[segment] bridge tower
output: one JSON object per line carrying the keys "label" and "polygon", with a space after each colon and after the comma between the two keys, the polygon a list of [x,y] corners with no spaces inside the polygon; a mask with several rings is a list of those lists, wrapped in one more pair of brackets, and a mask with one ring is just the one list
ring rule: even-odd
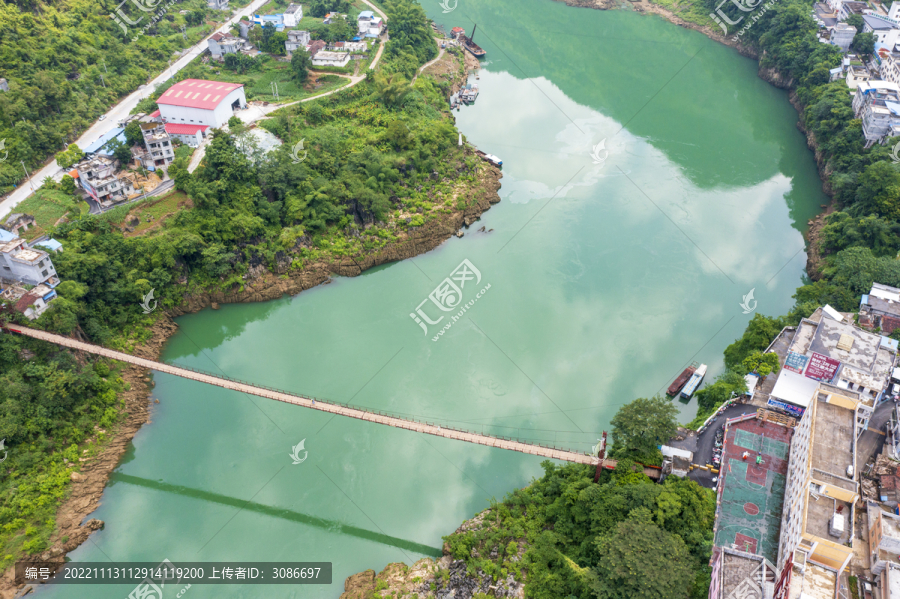
{"label": "bridge tower", "polygon": [[607,440],[607,432],[603,430],[602,438],[595,447],[599,460],[596,467],[594,483],[598,482],[603,467],[603,463],[605,455]]}

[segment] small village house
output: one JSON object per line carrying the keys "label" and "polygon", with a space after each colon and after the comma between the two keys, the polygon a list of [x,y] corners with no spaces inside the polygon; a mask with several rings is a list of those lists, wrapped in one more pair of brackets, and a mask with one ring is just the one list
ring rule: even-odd
{"label": "small village house", "polygon": [[205,125],[184,124],[176,123],[165,123],[165,132],[173,139],[179,140],[182,144],[195,148],[199,146],[209,127]]}
{"label": "small village house", "polygon": [[304,49],[311,43],[310,34],[308,31],[298,30],[290,30],[287,34],[287,39],[285,43],[286,55],[291,56],[293,52],[300,48]]}
{"label": "small village house", "polygon": [[342,52],[335,52],[320,50],[312,57],[312,65],[320,67],[344,67],[349,63],[350,59],[349,53],[341,51]]}
{"label": "small village house", "polygon": [[291,3],[283,13],[283,22],[286,27],[297,27],[303,16],[303,10],[300,4]]}
{"label": "small village house", "polygon": [[243,47],[246,40],[226,33],[217,32],[208,39],[208,46],[211,56],[217,60],[223,60],[225,54],[231,54],[239,52]]}

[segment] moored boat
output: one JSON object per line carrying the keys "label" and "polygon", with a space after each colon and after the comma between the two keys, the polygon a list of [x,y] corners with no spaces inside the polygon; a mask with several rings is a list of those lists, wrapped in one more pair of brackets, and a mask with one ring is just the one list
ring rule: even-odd
{"label": "moored boat", "polygon": [[675,380],[669,387],[666,394],[674,398],[678,394],[696,370],[698,366],[698,362],[692,362]]}
{"label": "moored boat", "polygon": [[486,55],[485,51],[473,41],[475,30],[477,29],[477,25],[475,25],[471,36],[467,36],[464,34],[459,34],[458,38],[462,43],[465,49],[478,59]]}
{"label": "moored boat", "polygon": [[682,390],[680,396],[685,399],[690,399],[701,383],[707,371],[707,365],[701,364],[692,375]]}

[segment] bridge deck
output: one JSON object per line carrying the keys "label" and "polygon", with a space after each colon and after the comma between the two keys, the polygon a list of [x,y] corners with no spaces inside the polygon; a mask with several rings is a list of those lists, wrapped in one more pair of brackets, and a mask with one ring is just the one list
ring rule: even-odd
{"label": "bridge deck", "polygon": [[[576,452],[444,427],[432,424],[367,411],[307,397],[236,381],[229,379],[130,355],[43,331],[15,325],[6,325],[6,330],[58,345],[128,363],[144,368],[257,396],[308,408],[426,434],[564,461],[595,465],[598,461],[598,457]],[[604,460],[604,467],[615,467],[615,460]]]}

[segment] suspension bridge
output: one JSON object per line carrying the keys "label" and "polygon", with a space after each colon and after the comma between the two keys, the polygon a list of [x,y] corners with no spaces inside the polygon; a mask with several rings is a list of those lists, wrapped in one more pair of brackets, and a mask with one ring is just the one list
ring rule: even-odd
{"label": "suspension bridge", "polygon": [[[415,432],[563,461],[592,465],[600,468],[611,469],[615,467],[616,461],[566,449],[459,429],[378,412],[287,392],[222,376],[202,372],[182,366],[176,366],[143,358],[39,330],[17,325],[8,324],[1,327],[7,331],[72,349],[135,365],[139,367],[289,404]],[[660,474],[658,469],[648,467],[643,472],[655,480]]]}

